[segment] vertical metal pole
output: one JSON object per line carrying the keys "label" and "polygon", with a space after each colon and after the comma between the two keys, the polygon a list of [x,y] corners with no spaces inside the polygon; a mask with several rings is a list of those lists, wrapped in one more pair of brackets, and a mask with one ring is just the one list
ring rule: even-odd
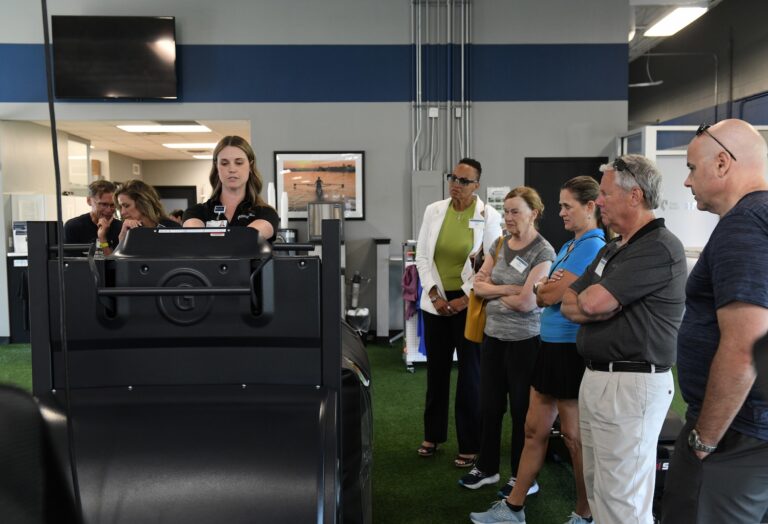
{"label": "vertical metal pole", "polygon": [[[466,144],[467,156],[472,157],[471,117],[472,94],[470,91],[467,98],[465,126],[466,126]],[[467,16],[466,21],[466,30],[467,36],[466,41],[469,46],[472,42],[471,25],[471,13],[472,7],[471,0],[465,0]],[[471,53],[471,46],[470,48],[469,47]]]}

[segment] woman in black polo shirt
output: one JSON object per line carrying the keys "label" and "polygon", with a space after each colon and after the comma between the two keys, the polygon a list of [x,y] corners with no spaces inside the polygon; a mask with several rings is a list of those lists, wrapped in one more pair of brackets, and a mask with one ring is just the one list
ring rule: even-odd
{"label": "woman in black polo shirt", "polygon": [[201,204],[196,204],[185,211],[183,218],[183,227],[230,226],[244,226],[251,227],[259,231],[260,236],[270,241],[274,240],[279,222],[278,213],[261,198],[260,193],[263,186],[261,177],[255,166],[255,155],[249,143],[240,136],[226,136],[219,141],[213,153],[213,164],[209,177],[213,192],[209,200]]}

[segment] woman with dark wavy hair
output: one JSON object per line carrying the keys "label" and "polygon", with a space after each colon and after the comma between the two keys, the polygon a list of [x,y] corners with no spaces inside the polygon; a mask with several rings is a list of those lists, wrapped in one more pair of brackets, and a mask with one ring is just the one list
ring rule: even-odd
{"label": "woman with dark wavy hair", "polygon": [[214,149],[212,166],[209,178],[213,191],[210,199],[203,203],[192,206],[184,212],[183,223],[184,227],[229,226],[244,226],[256,229],[262,237],[270,241],[274,239],[279,222],[278,213],[261,198],[260,193],[263,186],[262,178],[255,165],[255,154],[249,143],[242,137],[233,135],[222,138]]}
{"label": "woman with dark wavy hair", "polygon": [[[168,217],[160,201],[159,195],[152,186],[138,179],[127,181],[118,187],[114,194],[115,203],[120,213],[123,223],[118,239],[122,242],[126,235],[127,231],[136,227],[179,227],[179,224]],[[108,254],[105,248],[105,254]]]}

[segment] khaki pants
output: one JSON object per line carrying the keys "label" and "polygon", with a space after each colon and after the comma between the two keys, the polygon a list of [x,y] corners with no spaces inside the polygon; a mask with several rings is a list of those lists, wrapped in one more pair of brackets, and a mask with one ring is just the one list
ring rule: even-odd
{"label": "khaki pants", "polygon": [[599,524],[653,524],[652,510],[658,437],[673,397],[674,384],[671,372],[655,373],[604,372],[587,369],[582,380],[579,396],[579,410],[585,481],[588,500],[595,522]]}

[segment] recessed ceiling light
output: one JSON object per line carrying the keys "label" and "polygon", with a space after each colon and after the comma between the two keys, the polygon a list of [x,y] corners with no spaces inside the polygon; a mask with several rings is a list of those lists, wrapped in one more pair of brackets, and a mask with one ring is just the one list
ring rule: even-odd
{"label": "recessed ceiling light", "polygon": [[652,26],[643,35],[647,37],[661,37],[673,35],[694,21],[707,12],[707,7],[679,7]]}
{"label": "recessed ceiling light", "polygon": [[167,148],[176,149],[212,149],[216,147],[217,143],[167,143],[162,145]]}
{"label": "recessed ceiling light", "polygon": [[211,160],[213,159],[213,155],[212,154],[206,155],[201,154],[200,154],[193,155],[194,158],[204,160]]}
{"label": "recessed ceiling light", "polygon": [[121,125],[115,126],[122,130],[135,133],[161,133],[165,132],[170,133],[185,133],[212,132],[209,128],[203,125],[196,125]]}

